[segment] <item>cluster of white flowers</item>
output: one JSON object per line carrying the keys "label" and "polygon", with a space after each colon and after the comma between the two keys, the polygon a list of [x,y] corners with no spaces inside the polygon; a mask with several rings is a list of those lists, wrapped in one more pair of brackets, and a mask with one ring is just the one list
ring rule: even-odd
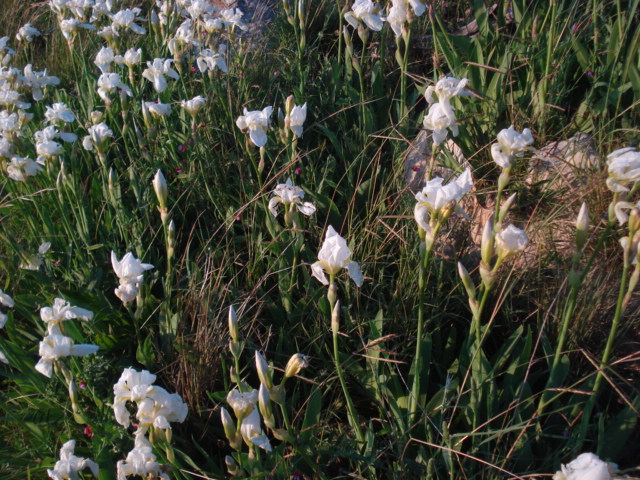
{"label": "cluster of white flowers", "polygon": [[222,422],[231,444],[238,446],[240,436],[249,447],[256,446],[269,452],[272,450],[269,439],[263,432],[261,425],[261,417],[258,409],[259,393],[254,389],[249,392],[241,392],[235,387],[227,396],[227,402],[233,410],[236,417],[240,424],[239,430],[236,428],[228,412],[222,406],[221,411]]}
{"label": "cluster of white flowers", "polygon": [[[443,78],[437,82],[435,86],[429,86],[425,92],[425,98],[430,106],[428,113],[423,120],[423,125],[425,129],[432,131],[432,139],[435,146],[440,145],[446,138],[449,129],[453,136],[457,136],[459,132],[453,107],[450,102],[452,97],[460,95],[467,95],[465,89],[468,79],[457,79],[451,76]],[[437,97],[438,103],[434,97],[434,93]]]}
{"label": "cluster of white flowers", "polygon": [[131,252],[124,255],[121,260],[118,260],[116,254],[112,250],[111,255],[111,260],[114,271],[119,279],[119,287],[115,289],[115,294],[125,305],[133,301],[136,297],[143,279],[143,275],[144,271],[154,268],[151,264],[142,263],[140,260],[135,258]]}
{"label": "cluster of white flowers", "polygon": [[410,20],[412,15],[420,16],[426,11],[426,4],[421,0],[392,0],[388,11],[386,17],[382,14],[383,10],[375,3],[371,0],[355,0],[350,11],[346,12],[344,15],[345,20],[353,27],[357,29],[362,25],[374,31],[378,31],[382,30],[385,20],[389,23],[397,38],[402,34],[402,29]]}
{"label": "cluster of white flowers", "polygon": [[165,389],[154,384],[156,376],[145,370],[139,372],[132,368],[126,368],[122,373],[120,378],[113,387],[114,395],[114,401],[113,405],[116,421],[124,427],[129,427],[131,420],[131,415],[127,407],[128,403],[136,404],[137,409],[135,416],[137,423],[134,448],[125,459],[117,462],[117,473],[119,479],[138,475],[144,477],[151,476],[169,479],[162,472],[161,466],[157,462],[150,443],[146,435],[151,427],[163,430],[171,429],[171,422],[183,423],[187,415],[189,409],[177,393],[170,394]]}
{"label": "cluster of white flowers", "polygon": [[[253,144],[259,147],[264,147],[267,142],[267,132],[270,127],[270,118],[273,111],[273,106],[267,106],[263,110],[249,111],[244,107],[243,115],[237,118],[236,124],[243,133],[248,133],[249,137]],[[293,96],[289,96],[285,103],[285,109],[286,115],[283,116],[279,108],[278,113],[285,139],[291,131],[296,138],[302,137],[303,132],[303,125],[306,119],[307,113],[307,104],[300,105],[296,105]]]}
{"label": "cluster of white flowers", "polygon": [[93,319],[93,312],[79,307],[74,307],[64,300],[60,298],[56,298],[52,307],[43,307],[40,311],[41,320],[47,324],[47,334],[40,343],[39,350],[40,359],[35,367],[39,372],[48,377],[52,376],[54,362],[68,356],[82,356],[95,353],[99,348],[98,346],[89,344],[75,344],[71,338],[64,335],[62,331],[62,322],[72,319],[79,319],[87,321]]}
{"label": "cluster of white flowers", "polygon": [[473,186],[470,169],[466,169],[464,173],[454,180],[443,186],[444,179],[437,177],[429,180],[424,188],[420,191],[416,193],[415,198],[417,202],[414,208],[414,217],[419,227],[429,241],[433,241],[433,235],[436,224],[445,220],[455,211],[464,214],[458,203],[463,196],[470,191]]}

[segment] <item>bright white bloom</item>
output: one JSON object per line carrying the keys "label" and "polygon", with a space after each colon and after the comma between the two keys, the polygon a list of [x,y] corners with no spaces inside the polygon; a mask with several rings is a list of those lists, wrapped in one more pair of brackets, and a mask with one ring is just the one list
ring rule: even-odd
{"label": "bright white bloom", "polygon": [[70,43],[74,40],[76,36],[80,29],[94,30],[97,28],[91,24],[81,23],[78,19],[72,18],[74,19],[65,19],[61,20],[59,25],[62,33],[66,40]]}
{"label": "bright white bloom", "polygon": [[0,112],[0,132],[3,138],[8,141],[15,141],[19,137],[23,136],[19,114],[15,113],[11,113],[5,109]]}
{"label": "bright white bloom", "polygon": [[447,76],[439,80],[435,86],[430,85],[425,92],[425,98],[430,106],[435,103],[434,93],[436,94],[441,111],[449,118],[450,122],[455,123],[455,113],[450,101],[452,97],[460,95],[469,95],[465,90],[466,85],[468,82],[467,78],[459,79],[451,76]]}
{"label": "bright white bloom", "polygon": [[113,7],[113,0],[92,0],[95,2],[92,9],[92,13],[89,22],[93,23],[101,17],[99,16],[111,17],[111,11]]}
{"label": "bright white bloom", "polygon": [[177,422],[182,423],[186,418],[188,411],[188,407],[182,400],[179,394],[175,393],[171,394],[161,387],[155,386],[151,386],[146,393],[146,397],[141,399],[137,400],[138,410],[136,414],[140,426],[146,427],[151,426],[161,429],[166,429],[170,428],[170,422]]}
{"label": "bright white bloom", "polygon": [[204,49],[199,52],[196,61],[198,68],[202,73],[206,73],[208,71],[214,71],[216,68],[225,73],[227,72],[227,66],[224,55],[226,48],[225,44],[221,44],[217,53],[210,49]]}
{"label": "bright white bloom", "polygon": [[126,368],[113,388],[114,392],[114,410],[116,421],[124,427],[128,427],[130,423],[130,414],[126,407],[127,402],[132,402],[137,404],[136,418],[139,425],[138,430],[145,430],[150,426],[162,429],[170,429],[170,422],[184,422],[189,409],[178,394],[169,394],[164,388],[154,385],[156,376],[145,370],[139,372],[131,368]]}
{"label": "bright white bloom", "polygon": [[607,187],[614,192],[629,192],[628,186],[640,181],[640,152],[633,147],[626,147],[614,151],[607,156],[607,166],[609,176],[606,181]]}
{"label": "bright white bloom", "polygon": [[23,41],[32,42],[34,38],[41,35],[41,32],[37,28],[33,27],[31,23],[27,23],[21,27],[16,35],[16,39],[19,41]]}
{"label": "bright white bloom", "polygon": [[13,153],[14,147],[13,143],[9,141],[4,138],[0,137],[0,157],[3,158],[9,159],[13,157]]}
{"label": "bright white bloom", "polygon": [[[59,132],[57,128],[53,125],[49,125],[43,129],[34,133],[34,137],[37,151],[47,152],[52,149],[54,150],[58,150],[57,143],[52,141],[55,139],[59,139],[65,142],[74,142],[77,138],[76,134],[65,132]],[[51,155],[57,155],[61,153],[61,152],[44,153]]]}
{"label": "bright white bloom", "polygon": [[210,34],[214,33],[222,29],[224,26],[221,19],[218,17],[212,18],[214,17],[207,17],[204,21],[203,25],[206,32]]}
{"label": "bright white bloom", "polygon": [[121,260],[117,259],[115,252],[111,251],[111,260],[113,268],[120,281],[120,285],[115,291],[116,296],[126,305],[135,299],[138,293],[139,287],[143,280],[143,275],[144,271],[154,268],[152,264],[146,264],[135,258],[131,252],[127,252]]}
{"label": "bright white bloom", "polygon": [[45,118],[48,123],[55,125],[60,126],[65,123],[70,123],[74,122],[76,118],[74,113],[69,109],[65,103],[59,102],[46,107]]}
{"label": "bright white bloom", "polygon": [[88,11],[95,5],[95,0],[70,0],[66,3],[66,7],[71,11],[75,18],[81,21],[85,21],[88,17]]}
{"label": "bright white bloom", "polygon": [[95,58],[94,63],[100,70],[102,74],[110,72],[111,65],[115,60],[114,50],[110,47],[102,47],[98,52]]}
{"label": "bright white bloom", "polygon": [[305,103],[301,106],[295,105],[292,109],[290,114],[285,117],[285,125],[288,125],[297,137],[301,137],[303,132],[303,124],[306,119],[307,111],[307,103]]}
{"label": "bright white bloom", "polygon": [[0,66],[0,89],[5,90],[11,88],[18,88],[21,86],[23,78],[22,77],[22,71],[17,68],[9,66]]}
{"label": "bright white bloom", "polygon": [[452,110],[449,110],[440,103],[434,103],[430,106],[428,114],[423,118],[423,125],[425,129],[432,131],[432,139],[435,146],[439,145],[447,138],[447,128],[452,132],[453,136],[457,136],[459,132],[458,126],[455,121],[455,116],[452,120],[451,115]]}
{"label": "bright white bloom", "polygon": [[74,456],[75,440],[68,440],[62,447],[60,451],[60,460],[57,461],[53,469],[48,469],[47,473],[52,480],[78,480],[78,472],[88,468],[94,477],[98,477],[98,464],[92,460]]}
{"label": "bright white bloom", "polygon": [[126,402],[137,402],[146,398],[148,393],[156,379],[156,376],[145,370],[139,372],[132,368],[127,368],[123,370],[120,378],[113,387],[114,395],[114,402],[113,404],[116,421],[125,428],[129,426],[130,422],[130,415],[126,407]]}
{"label": "bright white bloom", "polygon": [[273,108],[274,107],[269,106],[260,111],[249,111],[244,107],[243,114],[236,120],[236,124],[245,134],[248,130],[251,141],[258,147],[263,147],[267,142],[267,136],[266,131],[269,127],[269,121]]}
{"label": "bright white bloom", "polygon": [[107,106],[111,105],[112,101],[111,96],[114,91],[124,92],[127,96],[132,96],[132,92],[129,87],[121,82],[119,73],[103,73],[99,78],[97,83],[98,87],[97,93]]}
{"label": "bright white bloom", "polygon": [[118,32],[111,26],[109,25],[102,28],[102,29],[97,32],[97,35],[101,37],[107,42],[112,42],[115,38],[119,37],[119,36]]}
{"label": "bright white bloom", "polygon": [[21,94],[13,90],[0,90],[0,106],[9,107],[15,106],[21,109],[25,109],[29,108],[32,104],[20,100]]}
{"label": "bright white bloom", "polygon": [[286,183],[277,185],[273,192],[273,196],[270,200],[268,206],[269,210],[274,217],[277,216],[278,210],[277,208],[278,204],[283,204],[286,213],[295,207],[301,213],[307,216],[311,215],[316,211],[316,207],[311,202],[303,202],[304,192],[301,188],[293,185],[291,179],[289,178]]}
{"label": "bright white bloom", "polygon": [[15,304],[15,303],[11,296],[10,296],[4,292],[5,291],[0,290],[0,304],[9,308],[12,308]]}
{"label": "bright white bloom", "polygon": [[330,284],[325,275],[326,273],[332,276],[338,273],[342,268],[346,268],[349,276],[353,279],[357,286],[361,286],[364,279],[360,268],[357,262],[351,260],[351,251],[348,247],[345,239],[338,234],[331,225],[329,225],[326,234],[325,240],[318,254],[318,261],[311,265],[312,275],[325,285]]}
{"label": "bright white bloom", "polygon": [[171,111],[171,105],[158,102],[144,102],[145,107],[149,113],[153,114],[155,117],[159,117],[168,116]]}
{"label": "bright white bloom", "polygon": [[156,58],[151,62],[147,62],[147,66],[148,68],[143,71],[143,77],[153,83],[154,89],[158,92],[163,92],[167,87],[167,82],[165,78],[165,75],[177,80],[179,77],[178,73],[170,67],[173,61],[172,59],[166,59]]}
{"label": "bright white bloom", "polygon": [[441,216],[444,211],[448,212],[443,216],[448,217],[454,210],[462,213],[457,204],[464,194],[468,193],[473,185],[470,169],[467,168],[463,174],[453,181],[449,182],[447,185],[443,185],[444,180],[439,177],[429,180],[423,190],[416,193],[415,197],[417,202],[414,209],[414,217],[419,226],[426,232],[429,233],[433,230],[432,220],[436,221],[442,220]]}
{"label": "bright white bloom", "polygon": [[207,101],[207,99],[199,95],[189,100],[181,100],[181,107],[185,109],[194,119],[202,108],[203,108]]}
{"label": "bright white bloom", "polygon": [[254,389],[250,392],[241,393],[236,387],[227,395],[227,401],[233,410],[238,419],[243,419],[251,413],[257,404],[258,400],[258,392]]}
{"label": "bright white bloom", "polygon": [[525,232],[513,225],[509,225],[508,227],[495,235],[495,247],[499,259],[505,259],[525,249],[529,241]]}
{"label": "bright white bloom", "polygon": [[[50,159],[61,155],[63,150],[61,144],[53,140],[51,140],[57,136],[57,131],[54,126],[50,126],[41,131],[35,133],[35,138],[36,144],[37,162],[44,165],[47,159]],[[47,129],[53,129],[54,136],[50,136],[52,131]]]}
{"label": "bright white bloom", "polygon": [[445,105],[449,108],[451,108],[450,101],[451,98],[458,95],[468,95],[465,90],[468,80],[467,78],[459,79],[452,76],[446,76],[438,81],[435,86],[432,85],[428,86],[425,92],[425,98],[430,105],[436,102],[436,100],[433,95],[435,93],[437,97],[437,101]]}
{"label": "bright white bloom", "polygon": [[[7,294],[0,290],[0,304],[9,308],[12,308],[15,304],[13,299]],[[8,320],[8,316],[4,312],[0,312],[0,328],[3,328]],[[0,352],[0,360],[4,363],[8,363],[8,361],[2,352]]]}
{"label": "bright white bloom", "polygon": [[248,416],[244,417],[240,426],[240,432],[245,442],[250,446],[254,445],[268,452],[272,451],[271,445],[267,436],[263,434],[260,423],[261,419],[258,409],[254,406],[253,410]]}
{"label": "bright white bloom", "polygon": [[510,168],[516,157],[522,157],[534,140],[530,129],[525,128],[522,133],[518,133],[512,125],[508,129],[504,129],[499,132],[497,136],[497,142],[491,146],[491,154],[494,161],[502,168]]}
{"label": "bright white bloom", "polygon": [[40,342],[39,349],[40,361],[36,364],[35,369],[47,377],[51,377],[53,370],[53,362],[62,358],[70,356],[83,356],[95,353],[99,348],[98,346],[89,344],[80,344],[74,345],[72,339],[61,334],[57,333],[48,335]]}
{"label": "bright white bloom", "polygon": [[413,10],[415,15],[417,16],[421,16],[425,11],[426,10],[426,6],[423,2],[423,0],[408,0],[409,5],[410,5]]}
{"label": "bright white bloom", "polygon": [[236,27],[244,31],[248,28],[242,20],[244,13],[240,9],[236,8],[235,9],[231,8],[232,9],[223,9],[220,13],[220,19],[223,25],[231,28],[232,30]]}
{"label": "bright white bloom", "polygon": [[640,209],[640,201],[636,204],[629,202],[624,201],[620,201],[615,204],[614,209],[615,214],[621,226],[625,224],[629,219],[629,214],[627,214],[625,210]]}
{"label": "bright white bloom", "polygon": [[402,34],[402,28],[408,21],[408,5],[406,0],[392,0],[392,5],[389,9],[387,17],[387,20],[393,30],[396,37],[400,37]]}
{"label": "bright white bloom", "polygon": [[24,68],[23,85],[28,86],[31,90],[33,99],[37,101],[42,100],[43,96],[43,87],[50,85],[57,85],[61,82],[58,77],[47,75],[47,70],[42,71],[40,72],[34,71],[31,64],[27,64]]}
{"label": "bright white bloom", "polygon": [[33,176],[43,170],[42,166],[28,157],[13,156],[10,162],[7,162],[7,171],[9,178],[10,178],[16,181],[25,181],[28,177]]}
{"label": "bright white bloom", "polygon": [[344,16],[345,20],[354,28],[358,28],[361,20],[368,28],[374,31],[379,31],[382,29],[385,18],[379,14],[380,9],[377,4],[374,4],[372,0],[356,0],[353,5],[351,11],[345,13]]}
{"label": "bright white bloom", "polygon": [[108,140],[114,136],[113,131],[104,123],[102,122],[91,126],[88,130],[89,135],[84,137],[82,144],[84,149],[89,151],[93,151],[94,147],[100,152],[104,151]]}
{"label": "bright white bloom", "polygon": [[169,476],[164,471],[160,464],[156,461],[156,457],[153,453],[151,444],[145,435],[146,431],[142,429],[135,432],[134,449],[129,452],[125,460],[119,460],[117,463],[117,480],[125,480],[128,476],[143,478],[149,478],[169,480]]}
{"label": "bright white bloom", "polygon": [[72,306],[62,298],[56,298],[52,307],[43,307],[40,311],[41,320],[47,324],[48,332],[51,334],[59,334],[60,332],[59,326],[64,321],[71,319],[79,319],[87,321],[91,320],[93,317],[93,312],[83,308]]}
{"label": "bright white bloom", "polygon": [[216,10],[209,1],[205,0],[192,0],[190,5],[186,7],[187,12],[192,20],[196,21],[205,16],[213,14]]}
{"label": "bright white bloom", "polygon": [[169,40],[168,43],[169,50],[172,55],[179,51],[186,46],[194,46],[198,47],[202,44],[196,39],[193,21],[190,19],[186,19],[176,30],[174,37]]}
{"label": "bright white bloom", "polygon": [[20,268],[34,271],[38,270],[43,263],[44,256],[50,248],[51,244],[50,242],[43,242],[38,249],[38,253],[33,255],[29,255],[27,259],[27,263],[21,263]]}
{"label": "bright white bloom", "polygon": [[131,68],[141,62],[142,54],[141,48],[136,49],[128,49],[123,56],[117,55],[114,59],[115,62],[124,64],[128,67]]}
{"label": "bright white bloom", "polygon": [[557,471],[552,480],[611,480],[617,469],[615,464],[609,464],[603,461],[593,453],[582,453],[573,461],[565,465],[561,465],[561,471]]}
{"label": "bright white bloom", "polygon": [[135,33],[142,35],[146,33],[146,29],[134,22],[142,21],[144,19],[139,16],[141,9],[139,8],[135,8],[131,9],[123,9],[112,16],[112,27],[118,34],[120,29],[124,30],[128,28]]}
{"label": "bright white bloom", "polygon": [[7,66],[10,64],[12,57],[17,53],[13,49],[7,46],[7,41],[8,43],[9,37],[5,36],[0,39],[0,64],[3,66]]}

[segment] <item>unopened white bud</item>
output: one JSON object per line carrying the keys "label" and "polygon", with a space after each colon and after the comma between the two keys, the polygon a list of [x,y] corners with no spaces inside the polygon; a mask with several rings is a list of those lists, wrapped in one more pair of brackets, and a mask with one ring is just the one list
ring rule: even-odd
{"label": "unopened white bud", "polygon": [[493,256],[494,250],[494,240],[493,223],[491,218],[487,220],[483,229],[481,244],[481,256],[482,260],[486,265],[490,265]]}
{"label": "unopened white bud", "polygon": [[292,377],[298,374],[300,370],[309,366],[308,357],[305,355],[299,353],[295,353],[289,360],[286,366],[285,371],[285,377],[288,378]]}
{"label": "unopened white bud", "polygon": [[160,169],[156,171],[153,181],[153,186],[159,203],[162,210],[166,210],[167,206],[168,190],[166,180]]}

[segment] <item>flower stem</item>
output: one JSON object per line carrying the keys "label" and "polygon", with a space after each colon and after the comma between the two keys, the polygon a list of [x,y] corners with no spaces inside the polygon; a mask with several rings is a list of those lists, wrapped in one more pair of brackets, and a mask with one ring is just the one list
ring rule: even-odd
{"label": "flower stem", "polygon": [[418,317],[416,339],[416,348],[414,357],[413,368],[414,375],[409,403],[409,422],[411,423],[417,420],[417,413],[421,388],[421,381],[423,361],[422,339],[423,335],[425,311],[425,298],[427,269],[428,267],[431,253],[435,244],[435,240],[442,222],[438,222],[435,226],[431,234],[433,239],[430,243],[421,243],[421,263],[419,271],[418,287],[419,291]]}
{"label": "flower stem", "polygon": [[339,303],[335,297],[334,275],[330,275],[329,299],[332,313],[331,324],[333,343],[333,351],[336,370],[346,402],[349,422],[354,429],[357,440],[360,444],[364,445],[365,439],[357,419],[356,411],[351,397],[348,391],[341,365],[339,355],[338,341],[339,323]]}

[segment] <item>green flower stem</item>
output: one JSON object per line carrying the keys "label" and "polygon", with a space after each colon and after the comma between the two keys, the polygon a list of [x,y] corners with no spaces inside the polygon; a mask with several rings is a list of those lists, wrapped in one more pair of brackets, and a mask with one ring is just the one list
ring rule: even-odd
{"label": "green flower stem", "polygon": [[425,296],[427,271],[432,250],[435,243],[435,239],[443,221],[438,221],[435,226],[432,233],[433,239],[429,244],[421,243],[421,263],[419,271],[418,286],[419,294],[418,317],[416,339],[416,348],[414,357],[413,368],[414,374],[409,404],[409,424],[417,420],[423,362],[422,339],[423,335],[425,311]]}
{"label": "green flower stem", "polygon": [[333,343],[334,362],[336,370],[347,405],[347,410],[349,421],[355,431],[357,441],[364,446],[365,440],[364,435],[358,421],[356,411],[351,397],[348,391],[341,365],[339,355],[338,341],[339,321],[339,312],[333,312],[338,302],[335,296],[334,274],[330,274],[330,284],[328,296],[332,313],[331,324]]}
{"label": "green flower stem", "polygon": [[629,269],[629,262],[625,261],[623,269],[622,276],[616,308],[604,352],[596,376],[591,395],[583,412],[583,416],[578,438],[578,443],[577,448],[580,449],[586,436],[586,432],[590,418],[601,389],[604,376],[604,371],[608,368],[611,355],[613,350],[613,346],[620,321],[624,312],[623,306],[625,295],[627,291],[627,284]]}
{"label": "green flower stem", "polygon": [[336,4],[337,8],[339,24],[338,33],[338,54],[337,58],[338,60],[338,65],[342,59],[343,41],[343,28],[344,22],[343,17],[342,8],[340,4],[340,0],[336,0]]}
{"label": "green flower stem", "polygon": [[558,344],[556,348],[552,365],[547,383],[544,391],[540,399],[536,413],[533,417],[537,417],[542,414],[544,409],[549,402],[550,393],[549,388],[554,387],[555,379],[557,375],[557,370],[559,367],[560,361],[566,340],[566,335],[568,331],[569,322],[573,315],[577,301],[577,295],[579,291],[580,283],[578,283],[571,287],[568,301],[563,316],[561,331],[558,340]]}

